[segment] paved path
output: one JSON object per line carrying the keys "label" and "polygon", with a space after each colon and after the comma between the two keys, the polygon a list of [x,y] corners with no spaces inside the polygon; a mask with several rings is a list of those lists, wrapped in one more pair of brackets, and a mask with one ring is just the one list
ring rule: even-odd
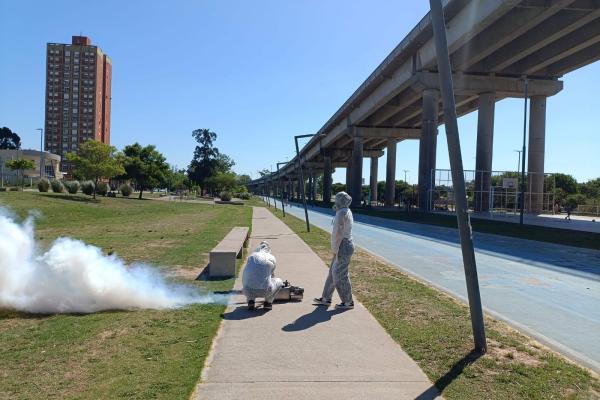
{"label": "paved path", "polygon": [[[269,241],[277,261],[277,275],[305,287],[304,301],[297,303],[275,304],[272,311],[246,311],[245,297],[237,295],[226,311],[223,324],[193,398],[198,399],[325,399],[329,398],[350,399],[434,399],[437,395],[431,383],[419,368],[390,337],[359,302],[354,310],[342,312],[311,305],[310,299],[319,296],[327,271],[323,262],[300,238],[265,208],[254,208],[251,244],[253,248],[262,240]],[[241,279],[237,279],[235,288],[241,288]]]}
{"label": "paved path", "polygon": [[[504,320],[548,345],[595,370],[600,372],[600,251],[584,249],[512,238],[475,232],[474,239],[483,305],[488,312]],[[355,214],[355,224],[353,232],[355,243],[403,270],[420,278],[465,301],[466,291],[461,253],[456,229],[446,228]],[[321,208],[310,208],[309,215],[311,223],[326,230],[330,230],[333,211]],[[300,218],[304,218],[303,209],[297,205],[285,210]]]}

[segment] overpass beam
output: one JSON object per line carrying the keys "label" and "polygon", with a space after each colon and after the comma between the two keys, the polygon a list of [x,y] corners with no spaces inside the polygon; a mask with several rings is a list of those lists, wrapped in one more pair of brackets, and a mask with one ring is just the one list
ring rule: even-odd
{"label": "overpass beam", "polygon": [[545,147],[546,100],[546,96],[532,96],[530,106],[529,135],[528,163],[529,201],[529,212],[539,213],[543,210],[544,192],[544,169]]}
{"label": "overpass beam", "polygon": [[323,201],[325,205],[329,205],[331,201],[332,174],[332,162],[330,154],[325,154],[324,157],[323,185]]}
{"label": "overpass beam", "polygon": [[377,188],[378,163],[378,157],[371,157],[370,170],[370,202],[377,202],[378,197]]}
{"label": "overpass beam", "polygon": [[349,194],[352,196],[352,207],[360,207],[362,200],[362,183],[364,139],[360,134],[360,130],[355,132],[353,147],[351,171],[351,186]]}
{"label": "overpass beam", "polygon": [[425,89],[423,93],[422,132],[420,140],[419,155],[418,199],[418,203],[420,211],[431,211],[431,205],[429,199],[430,193],[433,188],[432,178],[432,172],[436,167],[436,158],[438,114],[439,102],[440,95],[438,90],[434,89]]}
{"label": "overpass beam", "polygon": [[384,203],[386,207],[393,207],[395,203],[395,183],[396,161],[396,154],[397,140],[390,138],[387,142],[387,147],[386,151],[387,155],[386,170],[386,177],[385,196]]}
{"label": "overpass beam", "polygon": [[489,211],[489,199],[491,184],[492,158],[493,154],[493,133],[494,127],[495,97],[495,93],[484,93],[479,96],[478,116],[477,135],[476,158],[475,193],[474,197],[475,203],[475,211]]}

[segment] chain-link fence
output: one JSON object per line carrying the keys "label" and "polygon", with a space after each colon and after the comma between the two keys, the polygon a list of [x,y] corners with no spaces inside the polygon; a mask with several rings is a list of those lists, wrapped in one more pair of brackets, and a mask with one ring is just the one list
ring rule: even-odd
{"label": "chain-link fence", "polygon": [[[519,173],[512,171],[485,171],[465,170],[464,175],[469,209],[478,212],[515,213],[520,211],[521,205],[521,178]],[[537,173],[526,173],[525,178],[524,209],[530,213],[556,213],[555,198],[555,180],[553,174]],[[455,202],[452,181],[451,170],[445,169],[437,169],[432,171],[432,190],[428,192],[430,209],[434,211],[455,211]]]}

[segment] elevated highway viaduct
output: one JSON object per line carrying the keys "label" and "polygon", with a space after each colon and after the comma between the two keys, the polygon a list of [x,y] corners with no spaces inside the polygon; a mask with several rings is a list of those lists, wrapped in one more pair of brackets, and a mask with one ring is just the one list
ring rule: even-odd
{"label": "elevated highway viaduct", "polygon": [[[506,98],[524,98],[526,85],[529,100],[528,189],[529,193],[542,193],[544,183],[546,99],[563,89],[562,75],[600,59],[600,0],[445,0],[444,10],[458,116],[477,110],[478,114],[476,157],[476,170],[485,172],[477,175],[475,185],[489,192],[492,164],[495,102]],[[428,195],[432,188],[432,172],[436,167],[436,151],[438,127],[445,122],[441,105],[436,56],[429,12],[421,20],[301,150],[299,155],[275,173],[251,181],[251,189],[256,192],[278,189],[285,183],[288,192],[298,191],[300,167],[309,183],[307,193],[314,197],[316,176],[323,175],[323,199],[327,202],[331,197],[331,171],[337,167],[347,168],[347,186],[356,206],[360,205],[364,158],[371,158],[370,172],[371,200],[377,200],[378,159],[385,153],[387,158],[385,204],[393,206],[396,165],[396,148],[403,140],[419,140],[419,166],[418,189],[420,210],[429,210]],[[542,208],[542,196],[532,195],[529,206],[532,212]],[[487,202],[485,198],[476,205],[477,210],[486,211]]]}

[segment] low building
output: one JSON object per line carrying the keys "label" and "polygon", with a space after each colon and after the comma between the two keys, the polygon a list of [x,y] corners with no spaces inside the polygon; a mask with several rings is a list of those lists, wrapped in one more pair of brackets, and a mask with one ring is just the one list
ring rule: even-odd
{"label": "low building", "polygon": [[22,171],[25,178],[37,181],[40,179],[40,164],[43,158],[44,168],[41,175],[49,180],[58,179],[62,179],[63,175],[60,170],[61,156],[48,152],[41,152],[37,150],[14,150],[0,150],[0,178],[2,185],[9,185],[16,184],[18,171],[14,171],[6,166],[6,162],[17,159],[24,159],[33,161],[34,165],[34,169]]}

